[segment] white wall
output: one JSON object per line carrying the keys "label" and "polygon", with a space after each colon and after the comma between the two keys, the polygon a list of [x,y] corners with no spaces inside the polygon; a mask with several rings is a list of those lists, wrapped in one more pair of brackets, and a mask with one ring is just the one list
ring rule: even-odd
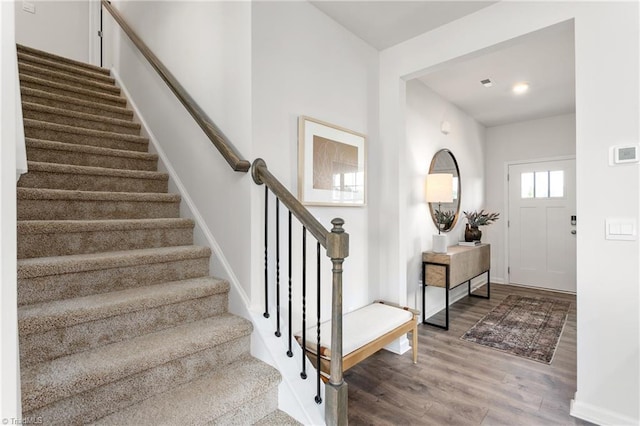
{"label": "white wall", "polygon": [[[240,292],[250,296],[251,287],[250,254],[247,248],[251,243],[250,229],[251,191],[253,183],[249,174],[233,172],[219,153],[164,83],[105,11],[105,25],[106,45],[105,65],[116,69],[178,175],[181,181],[222,251],[212,256],[213,267],[211,273],[228,279],[240,287]],[[123,2],[113,3],[130,25],[174,75],[187,91],[233,143],[241,155],[251,159],[251,3],[242,2]],[[198,230],[195,235],[197,244],[207,244]],[[225,269],[225,260],[230,267]],[[188,214],[182,202],[183,211]]]}
{"label": "white wall", "polygon": [[16,140],[19,134],[16,121],[17,117],[16,104],[19,100],[17,87],[18,83],[14,30],[14,4],[10,2],[0,2],[0,9],[0,124],[0,196],[0,346],[0,413],[0,419],[21,419],[17,314],[17,282],[16,261],[17,257],[16,240]]}
{"label": "white wall", "polygon": [[486,208],[490,211],[500,212],[502,220],[488,229],[486,241],[492,243],[492,254],[491,258],[492,272],[492,278],[499,282],[507,282],[506,259],[505,249],[507,231],[506,224],[507,212],[505,208],[506,192],[505,169],[507,162],[575,155],[576,142],[575,119],[575,113],[487,128],[486,133],[485,180]]}
{"label": "white wall", "polygon": [[[402,303],[406,295],[406,241],[408,230],[405,204],[411,189],[406,171],[400,167],[408,151],[405,135],[405,81],[435,66],[539,29],[571,19],[575,19],[576,65],[576,137],[578,238],[577,266],[578,296],[577,390],[572,408],[574,415],[603,424],[637,424],[640,420],[638,402],[640,398],[639,381],[639,250],[638,241],[626,242],[604,241],[604,220],[612,215],[638,219],[640,196],[637,185],[640,179],[637,165],[612,168],[607,165],[608,147],[619,143],[639,140],[639,45],[638,4],[633,2],[500,2],[466,17],[381,52],[380,63],[380,152],[375,155],[380,172],[371,184],[380,186],[387,201],[383,216],[398,225],[381,234],[375,243],[388,262],[380,267],[381,281],[399,281],[399,287],[384,292]],[[593,196],[596,188],[607,189]]]}
{"label": "white wall", "polygon": [[35,14],[24,11],[22,7],[23,1],[15,1],[15,38],[17,43],[80,61],[89,62],[89,27],[90,23],[89,6],[89,0],[79,0],[75,1],[31,1],[35,6]]}
{"label": "white wall", "polygon": [[[307,2],[254,2],[253,7],[252,63],[253,121],[253,154],[265,160],[269,168],[293,194],[297,194],[297,177],[298,117],[304,114],[367,135],[367,149],[378,144],[377,131],[377,51],[349,32]],[[344,228],[350,235],[350,254],[344,264],[344,310],[351,310],[370,303],[375,296],[370,290],[369,269],[371,262],[368,255],[369,237],[368,217],[370,206],[364,207],[310,207],[310,211],[327,229],[331,229],[331,220],[338,216],[345,220]],[[328,318],[330,311],[330,263],[322,249],[323,267],[323,318]],[[254,244],[254,277],[254,291],[263,291],[262,269],[264,254],[260,244]],[[261,186],[255,193],[256,199],[255,235],[262,241],[263,205],[263,190]],[[307,299],[315,314],[315,294],[310,294]],[[315,244],[309,244],[308,257],[315,257]],[[368,186],[368,198],[376,197],[376,188]],[[299,246],[300,232],[295,230],[297,223],[294,227],[295,246]],[[281,278],[286,275],[286,262],[281,267]],[[299,294],[299,280],[295,286],[294,297]],[[293,277],[299,277],[299,270],[295,264]],[[309,272],[315,284],[315,272]],[[284,233],[286,224],[281,222]]]}
{"label": "white wall", "polygon": [[[485,196],[484,189],[485,128],[471,117],[446,100],[442,98],[419,80],[409,80],[406,86],[406,121],[407,153],[406,168],[409,174],[409,195],[407,201],[408,228],[407,249],[407,303],[417,309],[422,310],[421,286],[421,252],[432,249],[432,235],[438,233],[430,215],[428,205],[424,200],[425,179],[433,156],[439,149],[448,148],[456,158],[460,172],[461,192],[460,216],[455,227],[447,235],[448,245],[454,245],[463,238],[466,221],[462,212],[483,208]],[[445,303],[442,289],[427,288],[427,315],[441,310]],[[447,136],[441,132],[441,123],[444,119],[451,124],[451,131]],[[466,287],[457,290],[466,294]],[[452,292],[452,301],[457,295]],[[485,233],[486,226],[483,230],[483,241]]]}
{"label": "white wall", "polygon": [[[270,170],[293,194],[297,195],[298,116],[305,115],[367,135],[367,149],[377,143],[377,83],[378,55],[376,51],[307,2],[261,2],[252,3],[252,92],[253,156],[264,158]],[[344,310],[351,310],[373,301],[369,283],[368,217],[370,206],[364,207],[309,207],[311,212],[325,228],[331,229],[331,220],[338,216],[345,220],[344,228],[350,235],[350,254],[344,263],[343,292]],[[261,333],[289,388],[280,385],[280,407],[305,424],[323,423],[323,407],[316,404],[313,399],[315,388],[312,381],[300,381],[298,354],[292,359],[285,357],[286,339],[274,339],[272,326],[263,328],[264,318],[257,318],[256,332]],[[253,274],[252,304],[255,311],[264,312],[264,187],[253,186],[252,240]],[[293,331],[301,330],[301,225],[293,219],[293,258],[292,267]],[[307,327],[316,322],[316,242],[307,233]],[[287,336],[287,283],[288,279],[287,240],[287,212],[281,205],[281,253],[280,266],[283,336]],[[321,320],[329,319],[331,310],[331,264],[323,248],[321,252],[322,298]],[[275,218],[274,199],[272,195],[269,201],[270,268],[271,288],[269,295],[271,320],[275,318],[273,279],[276,275],[274,253]],[[296,397],[306,409],[305,417],[291,403]],[[376,189],[369,188],[369,198]],[[294,344],[294,354],[300,350]]]}

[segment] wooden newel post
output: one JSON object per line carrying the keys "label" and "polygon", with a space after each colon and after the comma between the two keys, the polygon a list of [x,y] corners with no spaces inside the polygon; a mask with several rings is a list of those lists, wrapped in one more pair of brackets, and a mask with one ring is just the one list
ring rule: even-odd
{"label": "wooden newel post", "polygon": [[329,383],[325,387],[325,421],[327,425],[347,425],[348,421],[347,410],[348,400],[347,385],[343,379],[343,349],[342,326],[342,264],[348,255],[349,241],[349,235],[343,230],[344,219],[336,218],[331,222],[334,226],[327,236],[327,256],[331,258],[333,264],[332,273],[332,308],[331,319],[332,323],[331,338],[331,367]]}

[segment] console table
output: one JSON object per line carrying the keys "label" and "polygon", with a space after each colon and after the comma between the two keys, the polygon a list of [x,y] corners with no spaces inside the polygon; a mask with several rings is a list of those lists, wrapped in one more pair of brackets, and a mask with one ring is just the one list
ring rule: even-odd
{"label": "console table", "polygon": [[[437,253],[432,251],[422,252],[422,281],[423,285],[422,292],[422,323],[449,330],[449,291],[454,288],[466,282],[468,283],[468,294],[473,297],[490,298],[490,244],[482,244],[475,246],[462,246],[458,245],[447,247],[447,253]],[[428,322],[425,317],[426,305],[426,286],[432,286],[445,288],[445,325]],[[487,272],[487,296],[471,294],[471,280]]]}

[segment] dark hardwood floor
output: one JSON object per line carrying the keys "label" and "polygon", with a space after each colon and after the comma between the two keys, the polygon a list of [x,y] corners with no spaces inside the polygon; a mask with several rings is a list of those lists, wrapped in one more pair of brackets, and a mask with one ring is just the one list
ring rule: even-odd
{"label": "dark hardwood floor", "polygon": [[[450,312],[450,327],[448,331],[425,325],[419,325],[419,353],[417,366],[412,363],[410,351],[401,356],[382,350],[346,372],[345,377],[349,387],[349,423],[355,425],[584,425],[590,424],[569,416],[569,406],[576,389],[576,319],[575,296],[505,285],[492,285],[491,300],[466,297],[452,305]],[[473,343],[460,340],[462,335],[509,294],[538,297],[550,297],[573,301],[572,306],[552,363],[548,365],[511,355]],[[484,287],[477,291],[484,294]]]}

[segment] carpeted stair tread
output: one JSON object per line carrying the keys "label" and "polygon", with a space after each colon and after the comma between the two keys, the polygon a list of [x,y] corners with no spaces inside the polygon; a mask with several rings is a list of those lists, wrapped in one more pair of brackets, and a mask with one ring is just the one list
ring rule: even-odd
{"label": "carpeted stair tread", "polygon": [[29,102],[41,105],[51,106],[61,108],[68,110],[81,112],[126,120],[131,120],[133,116],[133,111],[127,109],[123,106],[114,106],[106,104],[72,97],[23,86],[21,92],[23,102]]}
{"label": "carpeted stair tread", "polygon": [[[232,415],[245,404],[269,392],[275,392],[281,379],[276,369],[256,359],[245,358],[239,360],[221,371],[214,372],[164,393],[160,394],[113,414],[96,421],[94,425],[122,425],[129,424],[167,426],[182,424],[194,425],[217,424],[216,418],[224,418],[234,424],[251,424],[243,419]],[[267,413],[246,413],[256,416]],[[228,424],[221,420],[220,424]]]}
{"label": "carpeted stair tread", "polygon": [[109,75],[82,67],[73,66],[59,61],[52,60],[25,52],[17,52],[18,62],[24,64],[29,64],[33,66],[38,66],[47,69],[55,70],[61,72],[96,80],[108,84],[115,84],[115,79]]}
{"label": "carpeted stair tread", "polygon": [[30,47],[21,44],[17,44],[17,51],[20,53],[25,53],[61,63],[63,63],[96,72],[107,75],[111,74],[108,69],[89,64],[54,54]]}
{"label": "carpeted stair tread", "polygon": [[88,129],[36,120],[28,119],[24,119],[25,136],[31,138],[48,140],[118,149],[146,152],[148,147],[148,139],[141,136]]}
{"label": "carpeted stair tread", "polygon": [[23,235],[33,234],[62,233],[70,233],[100,231],[131,231],[143,229],[186,228],[192,229],[195,226],[193,220],[184,218],[161,218],[157,219],[91,220],[63,220],[59,221],[51,220],[19,221],[17,223],[18,234]]}
{"label": "carpeted stair tread", "polygon": [[50,163],[28,161],[28,173],[22,175],[18,182],[18,187],[43,188],[66,190],[129,193],[166,193],[168,188],[168,174],[159,172],[107,168]]}
{"label": "carpeted stair tread", "polygon": [[124,267],[143,264],[164,263],[179,260],[210,256],[211,250],[207,247],[190,245],[172,247],[117,251],[76,255],[21,259],[17,263],[17,275],[19,279],[92,271]]}
{"label": "carpeted stair tread", "polygon": [[145,202],[155,202],[172,203],[179,202],[181,198],[179,194],[169,193],[138,193],[116,192],[90,191],[80,191],[36,188],[23,188],[19,187],[17,190],[18,200],[27,200],[31,199],[44,200],[73,200],[96,201],[122,201]]}
{"label": "carpeted stair tread", "polygon": [[[108,384],[77,394],[24,414],[34,418],[53,419],[50,424],[65,426],[87,424],[165,391],[170,391],[181,385],[198,378],[215,370],[219,370],[232,363],[247,356],[251,337],[247,335],[221,345],[213,347],[138,373]],[[272,391],[272,396],[277,397],[277,393]]]}
{"label": "carpeted stair tread", "polygon": [[19,74],[20,86],[34,89],[52,91],[54,93],[95,102],[103,103],[114,106],[124,107],[126,104],[126,99],[117,94],[103,92],[89,89],[82,87],[78,87],[72,84],[60,83],[46,79],[24,74]]}
{"label": "carpeted stair tread", "polygon": [[114,219],[176,218],[180,216],[180,195],[171,193],[137,192],[86,191],[17,187],[18,206],[17,215],[17,220],[91,220]]}
{"label": "carpeted stair tread", "polygon": [[210,318],[107,345],[91,350],[67,356],[33,366],[22,371],[21,381],[23,410],[27,412],[81,392],[105,385],[174,360],[220,345],[251,333],[252,323],[240,317],[228,314],[222,314]]}
{"label": "carpeted stair tread", "polygon": [[170,282],[75,298],[29,305],[20,307],[18,313],[19,333],[27,335],[61,328],[151,308],[163,305],[173,304],[186,300],[200,298],[227,292],[229,288],[228,282],[212,277],[203,277],[193,279]]}
{"label": "carpeted stair tread", "polygon": [[168,174],[163,172],[118,169],[88,166],[72,165],[53,163],[28,161],[28,167],[29,173],[32,171],[54,173],[99,176],[122,177],[140,179],[153,180],[168,181]]}
{"label": "carpeted stair tread", "polygon": [[18,221],[17,226],[18,240],[17,245],[18,259],[57,256],[160,247],[179,246],[193,244],[193,233],[194,223],[191,219],[173,218],[160,218],[161,219],[87,220],[48,220]]}
{"label": "carpeted stair tread", "polygon": [[[35,332],[31,334],[20,333],[21,368],[29,367],[41,362],[46,362],[61,357],[97,348],[104,345],[126,340],[172,327],[197,321],[227,312],[228,300],[228,292],[191,291],[187,294],[177,286],[174,293],[163,298],[155,294],[152,299],[145,299],[142,304],[137,300],[128,301],[120,306],[96,307],[95,311],[90,312],[91,319],[87,319],[86,310],[81,313],[83,322],[63,326],[59,328]],[[72,316],[75,312],[72,309],[68,314]],[[163,294],[163,290],[153,290]],[[105,314],[115,314],[110,316]]]}
{"label": "carpeted stair tread", "polygon": [[[151,153],[75,144],[37,139],[30,138],[26,138],[26,143],[28,158],[41,162],[82,165],[96,167],[96,166],[120,169],[156,171],[158,156]],[[30,153],[37,150],[37,154]]]}
{"label": "carpeted stair tread", "polygon": [[284,412],[280,410],[276,410],[271,413],[255,423],[255,426],[301,426],[302,424],[295,419]]}
{"label": "carpeted stair tread", "polygon": [[90,90],[102,93],[106,93],[120,96],[121,90],[115,85],[115,81],[107,82],[102,82],[83,76],[71,75],[67,73],[45,68],[40,66],[18,61],[18,68],[21,76],[25,76],[29,75],[35,77],[60,83]]}
{"label": "carpeted stair tread", "polygon": [[[173,281],[208,276],[211,251],[207,248],[196,247],[191,245],[149,249],[141,249],[96,253],[94,257],[89,254],[58,257],[22,259],[18,261],[18,306],[24,306],[30,304],[78,297]],[[87,265],[81,265],[88,260],[92,261]],[[33,262],[44,258],[43,262]]]}
{"label": "carpeted stair tread", "polygon": [[139,123],[135,123],[130,120],[124,120],[79,112],[75,111],[28,102],[23,102],[23,115],[25,118],[42,121],[47,121],[53,123],[72,126],[124,134],[139,135],[141,127]]}

